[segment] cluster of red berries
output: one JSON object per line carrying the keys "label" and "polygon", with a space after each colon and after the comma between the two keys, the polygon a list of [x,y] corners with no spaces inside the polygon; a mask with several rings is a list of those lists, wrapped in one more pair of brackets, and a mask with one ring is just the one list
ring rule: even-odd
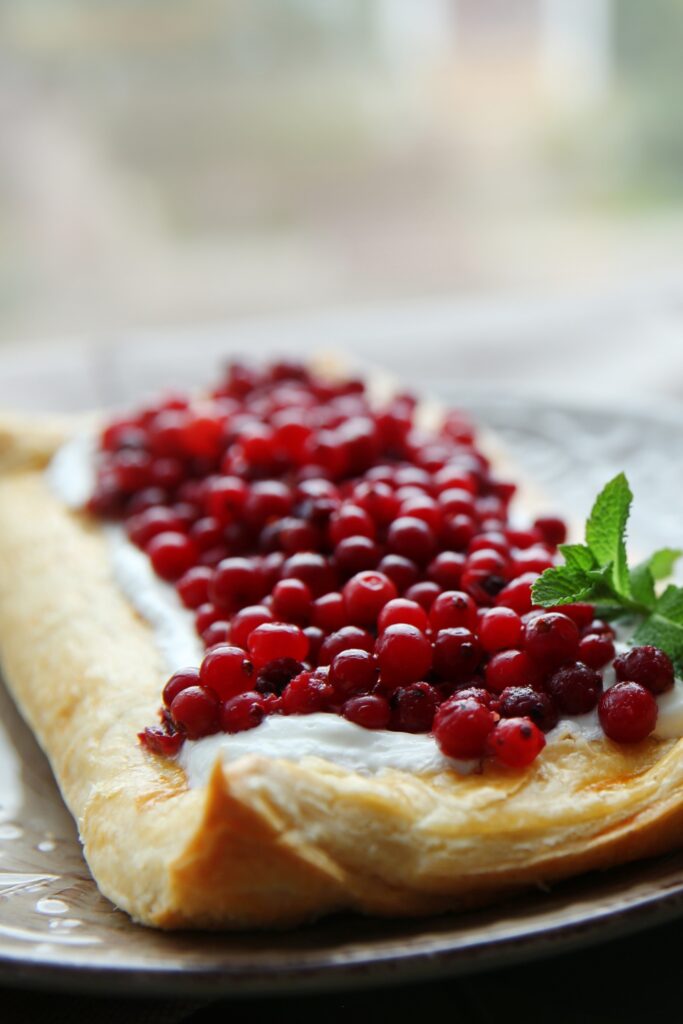
{"label": "cluster of red berries", "polygon": [[614,658],[613,631],[585,604],[548,611],[532,607],[531,587],[538,574],[554,564],[557,545],[566,538],[563,521],[545,517],[523,531],[510,525],[507,509],[515,487],[495,477],[462,415],[448,413],[438,431],[426,432],[415,423],[415,399],[401,393],[379,410],[372,405],[359,381],[329,382],[298,365],[278,363],[260,371],[233,363],[217,390],[199,401],[176,395],[107,425],[101,436],[97,484],[89,506],[96,515],[123,519],[130,540],[146,552],[157,574],[175,586],[208,650],[199,668],[176,671],[164,688],[161,726],[149,727],[140,737],[149,750],[175,754],[184,739],[253,728],[268,714],[337,713],[366,728],[433,733],[443,752],[456,759],[491,757],[515,768],[530,763],[545,745],[544,735],[563,714],[583,714],[597,706],[606,735],[626,743],[652,732],[658,709],[652,695],[674,684],[667,656],[651,647],[633,650],[625,676],[615,660],[619,684],[603,695],[600,669]]}

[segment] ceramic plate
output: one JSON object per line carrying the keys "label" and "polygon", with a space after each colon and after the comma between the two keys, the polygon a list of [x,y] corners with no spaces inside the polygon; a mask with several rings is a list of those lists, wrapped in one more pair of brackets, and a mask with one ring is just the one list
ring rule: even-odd
{"label": "ceramic plate", "polygon": [[[72,820],[63,805],[45,760],[5,692],[0,688],[0,981],[81,990],[213,996],[369,985],[466,972],[545,955],[640,929],[683,913],[683,854],[591,875],[483,911],[403,922],[340,917],[284,934],[161,934],[135,925],[100,896],[83,861]],[[553,495],[559,508],[573,508],[582,518],[598,488],[618,469],[627,469],[636,493],[632,539],[638,548],[679,540],[683,485],[670,468],[678,464],[683,430],[676,411],[652,415],[581,409],[441,387],[441,397],[471,409],[478,420],[500,432],[519,464]],[[159,348],[119,347],[95,358],[79,350],[51,352],[40,362],[15,360],[0,387],[0,403],[18,400],[26,407],[76,407],[124,401],[145,390],[158,378]],[[177,370],[188,363],[187,346],[169,362],[165,348],[166,383],[188,379]]]}

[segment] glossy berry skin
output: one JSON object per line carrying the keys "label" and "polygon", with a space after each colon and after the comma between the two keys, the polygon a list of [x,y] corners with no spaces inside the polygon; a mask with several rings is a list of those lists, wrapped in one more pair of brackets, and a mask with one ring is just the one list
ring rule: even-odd
{"label": "glossy berry skin", "polygon": [[363,692],[368,693],[377,681],[378,671],[377,663],[373,655],[364,650],[351,648],[337,654],[331,663],[329,677],[337,695],[341,697],[347,697],[355,693]]}
{"label": "glossy berry skin", "polygon": [[231,698],[223,703],[220,712],[221,729],[227,733],[236,733],[248,730],[259,725],[265,716],[265,711],[262,697],[259,693],[247,691]]}
{"label": "glossy berry skin", "polygon": [[401,598],[396,598],[388,601],[380,611],[377,621],[377,628],[380,635],[388,626],[402,623],[409,624],[424,632],[428,630],[430,625],[428,616],[424,609],[416,602]]}
{"label": "glossy berry skin", "polygon": [[407,589],[417,582],[419,574],[418,567],[410,560],[395,554],[387,554],[382,558],[377,566],[378,571],[382,572],[392,580],[400,594],[404,594]]}
{"label": "glossy berry skin", "polygon": [[588,713],[597,705],[602,689],[602,678],[599,673],[580,662],[574,662],[558,669],[546,680],[546,688],[561,713],[571,715],[579,715]]}
{"label": "glossy berry skin", "polygon": [[163,532],[153,537],[146,546],[146,552],[150,559],[155,572],[163,579],[173,583],[191,568],[197,558],[197,550],[192,540],[182,533],[176,532]]}
{"label": "glossy berry skin", "polygon": [[588,634],[580,639],[578,652],[579,660],[597,670],[602,668],[615,657],[615,647],[613,641],[608,635]]}
{"label": "glossy berry skin", "polygon": [[243,649],[225,644],[219,644],[209,650],[202,661],[199,672],[202,684],[213,692],[222,700],[226,700],[251,688],[254,668],[251,662],[247,658]]}
{"label": "glossy berry skin", "polygon": [[434,735],[440,749],[446,756],[462,760],[477,759],[484,755],[488,737],[499,717],[483,704],[473,698],[459,699],[453,698],[440,706],[434,720]]}
{"label": "glossy berry skin", "polygon": [[311,620],[313,624],[328,634],[337,631],[350,624],[346,603],[342,594],[337,592],[331,592],[322,596],[312,603]]}
{"label": "glossy berry skin", "polygon": [[365,571],[353,576],[344,586],[342,593],[344,598],[348,615],[352,624],[364,627],[372,627],[376,625],[378,616],[386,604],[397,597],[397,591],[395,585],[388,577],[377,571]]}
{"label": "glossy berry skin", "polygon": [[509,650],[495,653],[486,665],[485,672],[486,684],[489,690],[499,693],[509,687],[527,687],[539,689],[541,681],[541,674],[538,667],[525,651]]}
{"label": "glossy berry skin", "polygon": [[539,573],[524,573],[507,584],[498,594],[495,599],[495,606],[510,608],[521,616],[530,611],[532,607],[532,601],[531,590],[534,583],[539,577]]}
{"label": "glossy berry skin", "polygon": [[380,695],[367,695],[349,698],[344,704],[342,710],[343,717],[356,724],[368,729],[382,729],[387,728],[391,719],[391,711],[388,700]]}
{"label": "glossy berry skin", "polygon": [[239,557],[233,557],[222,560],[217,567],[210,588],[210,597],[213,602],[231,610],[236,610],[245,606],[254,604],[261,594],[262,582],[256,564],[250,559]]}
{"label": "glossy berry skin", "polygon": [[438,595],[434,601],[429,612],[430,624],[435,633],[443,629],[462,628],[474,630],[477,624],[477,612],[475,603],[469,595],[461,591],[447,591]]}
{"label": "glossy berry skin", "polygon": [[176,584],[177,591],[185,607],[195,609],[209,600],[209,583],[213,575],[211,568],[200,566],[196,566],[191,568],[180,577]]}
{"label": "glossy berry skin", "polygon": [[507,767],[520,769],[531,764],[545,746],[546,741],[542,731],[528,718],[522,717],[504,719],[498,722],[487,738],[487,752],[500,763]]}
{"label": "glossy berry skin", "polygon": [[341,651],[349,649],[356,648],[372,652],[375,645],[374,637],[367,631],[359,627],[348,625],[327,636],[321,647],[318,658],[319,665],[329,665]]}
{"label": "glossy berry skin", "polygon": [[598,713],[602,729],[608,737],[618,743],[635,743],[643,740],[652,733],[656,725],[658,710],[656,701],[652,693],[642,685],[634,682],[619,682],[605,692],[601,698],[598,707]]}
{"label": "glossy berry skin", "polygon": [[214,693],[203,686],[192,686],[182,690],[176,695],[171,704],[170,711],[174,724],[190,739],[197,739],[216,732],[219,728],[219,702]]}
{"label": "glossy berry skin", "polygon": [[479,638],[482,646],[486,652],[491,653],[506,649],[516,648],[521,645],[523,630],[522,622],[518,614],[511,609],[504,607],[497,607],[486,611],[482,616],[479,625]]}
{"label": "glossy berry skin", "polygon": [[279,581],[273,589],[272,594],[272,611],[275,618],[284,621],[304,625],[309,621],[312,609],[312,594],[306,583],[299,579],[292,578]]}
{"label": "glossy berry skin", "polygon": [[170,708],[172,702],[176,695],[182,690],[192,686],[200,686],[200,678],[198,669],[191,667],[177,670],[169,679],[165,685],[161,696],[166,707]]}
{"label": "glossy berry skin", "polygon": [[230,620],[230,641],[232,645],[242,648],[246,651],[250,634],[256,627],[268,622],[274,622],[274,617],[272,611],[264,605],[249,605],[235,613]]}
{"label": "glossy berry skin", "polygon": [[502,691],[497,705],[497,709],[502,718],[515,718],[524,717],[528,718],[544,732],[548,732],[557,724],[559,717],[557,710],[552,700],[547,694],[538,692],[529,687],[509,687]]}
{"label": "glossy berry skin", "polygon": [[436,599],[442,592],[441,586],[432,581],[426,580],[414,584],[408,587],[403,596],[408,600],[414,601],[419,604],[429,613]]}
{"label": "glossy berry skin", "polygon": [[674,669],[670,658],[666,653],[651,645],[636,646],[624,654],[618,656],[614,661],[614,669],[618,680],[638,683],[654,694],[664,693],[672,688],[674,684]]}
{"label": "glossy berry skin", "polygon": [[437,690],[426,682],[418,682],[396,689],[391,697],[392,719],[393,727],[401,731],[412,733],[421,733],[431,731],[435,715],[439,702],[439,696]]}
{"label": "glossy berry skin", "polygon": [[576,658],[578,652],[579,634],[577,626],[569,617],[562,614],[550,612],[538,616],[526,624],[524,634],[524,648],[531,658],[546,669],[559,666]]}
{"label": "glossy berry skin", "polygon": [[407,558],[419,565],[424,565],[434,556],[436,549],[436,539],[432,530],[424,521],[412,516],[400,516],[390,524],[387,534],[387,545],[390,551]]}
{"label": "glossy berry skin", "polygon": [[402,624],[397,624],[388,627],[378,640],[375,649],[380,668],[382,685],[389,688],[421,680],[432,666],[432,652],[431,645],[425,634],[413,626]]}
{"label": "glossy berry skin", "polygon": [[304,661],[308,652],[309,643],[307,638],[301,629],[293,624],[273,622],[260,625],[249,635],[248,648],[252,660],[257,668],[271,661],[282,658],[291,658],[297,661]]}
{"label": "glossy berry skin", "polygon": [[433,648],[433,670],[441,679],[450,680],[457,682],[470,677],[480,665],[483,657],[483,651],[480,643],[476,636],[469,630],[464,628],[452,628],[439,631],[434,641]]}

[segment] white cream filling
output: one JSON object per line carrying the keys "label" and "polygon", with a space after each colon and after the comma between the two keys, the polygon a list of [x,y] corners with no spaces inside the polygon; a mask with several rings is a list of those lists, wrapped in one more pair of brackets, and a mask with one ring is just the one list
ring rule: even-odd
{"label": "white cream filling", "polygon": [[[219,734],[183,744],[179,758],[192,787],[205,784],[218,757],[227,762],[249,754],[295,760],[313,755],[354,771],[371,774],[390,768],[417,774],[449,770],[471,773],[477,762],[457,761],[444,756],[431,735],[365,729],[334,714],[320,714],[293,716],[268,716],[257,728],[236,734]],[[193,616],[182,604],[174,588],[157,577],[145,555],[130,542],[120,525],[105,525],[114,579],[136,609],[151,625],[169,671],[200,663],[204,650],[195,629]],[[79,436],[60,448],[46,472],[51,487],[64,503],[73,508],[81,507],[92,493],[94,482],[94,443],[91,437]],[[657,698],[659,710],[655,735],[663,739],[683,737],[683,681],[677,679],[673,690]],[[595,710],[588,714],[562,719],[547,737],[549,744],[570,733],[597,740],[604,736]],[[617,652],[627,649],[628,630],[617,629]],[[611,666],[603,672],[605,689],[616,682]]]}

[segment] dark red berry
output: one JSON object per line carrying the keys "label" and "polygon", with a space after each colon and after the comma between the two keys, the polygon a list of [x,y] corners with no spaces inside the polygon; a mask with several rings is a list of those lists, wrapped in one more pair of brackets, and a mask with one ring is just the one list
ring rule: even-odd
{"label": "dark red berry", "polygon": [[439,696],[437,690],[427,682],[416,682],[404,687],[400,687],[394,691],[391,698],[392,718],[392,727],[400,731],[414,733],[429,732],[432,728],[435,713],[439,702]]}
{"label": "dark red berry", "polygon": [[305,625],[309,620],[312,609],[312,596],[309,587],[302,580],[294,578],[280,580],[272,590],[272,610],[275,618],[285,621]]}
{"label": "dark red berry", "polygon": [[233,615],[230,621],[230,640],[232,644],[245,650],[248,646],[248,639],[252,631],[258,626],[274,621],[274,617],[270,609],[263,605],[250,605],[241,609]]}
{"label": "dark red berry", "polygon": [[248,644],[248,650],[257,669],[273,660],[284,658],[291,658],[297,661],[304,661],[308,652],[308,639],[298,626],[286,623],[273,622],[260,625],[250,633]]}
{"label": "dark red berry", "polygon": [[465,628],[452,628],[439,631],[434,641],[433,652],[433,669],[442,680],[460,681],[470,677],[480,665],[483,657],[483,651],[480,643],[476,636],[469,630]]}
{"label": "dark red berry", "polygon": [[165,580],[173,582],[190,569],[197,557],[197,550],[192,540],[184,534],[177,532],[163,532],[153,537],[147,545],[146,550],[156,573]]}
{"label": "dark red berry", "polygon": [[501,693],[497,709],[502,718],[512,718],[525,717],[530,719],[544,732],[550,731],[558,722],[559,716],[551,698],[547,694],[538,692],[529,687],[508,687]]}
{"label": "dark red berry", "polygon": [[487,688],[498,694],[509,687],[530,687],[537,690],[540,686],[541,674],[537,665],[531,660],[526,652],[513,650],[498,652],[490,659],[485,668],[485,676]]}
{"label": "dark red berry", "polygon": [[407,588],[403,596],[407,599],[415,602],[421,605],[427,613],[429,612],[435,601],[442,591],[439,585],[432,581],[427,580],[413,584]]}
{"label": "dark red berry", "polygon": [[539,531],[544,541],[554,547],[565,542],[567,535],[567,528],[565,522],[561,519],[557,517],[538,517],[534,523],[534,528]]}
{"label": "dark red berry", "polygon": [[166,707],[170,707],[173,700],[180,691],[191,686],[198,686],[200,682],[199,672],[197,668],[190,667],[178,670],[171,676],[165,685],[162,694],[163,701]]}
{"label": "dark red berry", "polygon": [[390,579],[377,571],[365,571],[354,576],[344,585],[343,594],[350,621],[357,626],[374,627],[377,622],[377,617],[387,603],[398,596],[396,588]]}
{"label": "dark red berry", "polygon": [[345,626],[328,636],[321,646],[318,659],[319,665],[329,665],[338,654],[347,649],[356,648],[372,652],[375,645],[374,637],[365,630],[358,627],[349,625]]}
{"label": "dark red berry", "polygon": [[485,651],[493,653],[501,650],[520,647],[523,630],[522,622],[518,614],[510,608],[504,607],[497,607],[486,611],[482,616],[479,625],[479,638]]}
{"label": "dark red berry", "polygon": [[219,701],[212,691],[203,686],[192,686],[182,689],[174,698],[170,707],[172,718],[177,728],[183,731],[189,739],[197,739],[218,731],[219,725]]}
{"label": "dark red berry", "polygon": [[221,728],[224,732],[235,733],[248,730],[259,725],[265,716],[266,712],[264,706],[262,697],[259,693],[247,691],[231,698],[223,703],[220,713]]}
{"label": "dark red berry", "polygon": [[220,644],[213,647],[206,653],[199,670],[202,683],[224,701],[251,688],[254,669],[252,663],[246,657],[243,649],[225,644]]}
{"label": "dark red berry", "polygon": [[253,605],[262,594],[262,580],[255,562],[251,559],[239,557],[233,557],[222,560],[217,567],[210,588],[210,596],[212,601],[230,610],[237,610],[248,605]]}
{"label": "dark red berry", "polygon": [[152,726],[147,728],[142,732],[137,735],[142,745],[152,753],[163,756],[172,757],[176,755],[180,749],[184,740],[184,736],[180,731],[169,732],[161,726]]}
{"label": "dark red berry", "polygon": [[400,685],[421,680],[432,666],[432,654],[431,645],[425,634],[413,626],[402,624],[397,624],[388,627],[377,641],[375,651],[380,667],[383,686],[391,688]]}
{"label": "dark red berry", "polygon": [[210,568],[202,566],[195,566],[184,573],[176,583],[176,588],[185,606],[191,609],[195,609],[208,601],[209,583],[213,574]]}
{"label": "dark red berry", "polygon": [[576,662],[562,666],[546,681],[546,689],[555,702],[561,713],[572,715],[581,715],[593,710],[597,704],[602,690],[602,678],[599,673],[580,662]]}
{"label": "dark red berry", "polygon": [[361,692],[369,692],[377,681],[378,669],[374,656],[365,650],[350,648],[337,654],[331,664],[329,678],[337,694],[342,697]]}
{"label": "dark red berry", "polygon": [[380,695],[366,695],[349,698],[342,707],[342,715],[350,721],[367,729],[383,729],[388,726],[391,718],[391,711],[388,700]]}
{"label": "dark red berry", "polygon": [[507,584],[498,594],[495,599],[495,606],[509,607],[521,616],[530,611],[532,607],[532,599],[531,592],[533,584],[539,577],[539,573],[525,573]]}
{"label": "dark red berry", "polygon": [[301,673],[305,668],[304,664],[291,658],[281,658],[269,662],[259,669],[255,689],[259,694],[273,694],[280,695],[286,686],[293,678]]}
{"label": "dark red berry", "polygon": [[380,612],[377,621],[378,632],[382,633],[388,626],[400,623],[410,624],[423,632],[428,631],[430,624],[427,614],[419,603],[403,598],[396,598],[387,602]]}
{"label": "dark red berry", "polygon": [[655,694],[663,693],[671,689],[674,684],[674,669],[671,660],[667,654],[658,648],[650,645],[635,646],[626,653],[618,656],[614,661],[614,668],[618,680],[634,682],[639,684]]}
{"label": "dark red berry", "polygon": [[341,593],[334,591],[324,595],[313,602],[311,614],[313,624],[318,627],[326,633],[332,633],[349,624],[349,617],[345,600]]}
{"label": "dark red berry", "polygon": [[601,725],[606,735],[611,739],[620,743],[633,743],[640,742],[653,732],[657,720],[658,708],[652,692],[636,682],[619,682],[605,692],[599,701],[598,712]]}
{"label": "dark red berry", "polygon": [[305,671],[292,679],[283,692],[282,697],[282,707],[285,714],[309,714],[325,710],[335,697],[334,690],[330,682],[320,671],[311,672]]}
{"label": "dark red berry", "polygon": [[477,624],[477,612],[475,603],[469,595],[461,591],[447,591],[438,595],[431,607],[429,614],[430,621],[432,628],[435,633],[441,630],[455,628],[463,628],[474,630]]}
{"label": "dark red berry", "polygon": [[614,658],[615,652],[614,642],[608,635],[588,634],[580,640],[578,652],[580,660],[594,669],[601,669]]}
{"label": "dark red berry", "polygon": [[387,544],[390,551],[407,558],[419,565],[427,563],[434,556],[436,548],[436,540],[433,532],[427,524],[422,520],[412,516],[401,516],[393,521],[389,527],[387,534]]}

